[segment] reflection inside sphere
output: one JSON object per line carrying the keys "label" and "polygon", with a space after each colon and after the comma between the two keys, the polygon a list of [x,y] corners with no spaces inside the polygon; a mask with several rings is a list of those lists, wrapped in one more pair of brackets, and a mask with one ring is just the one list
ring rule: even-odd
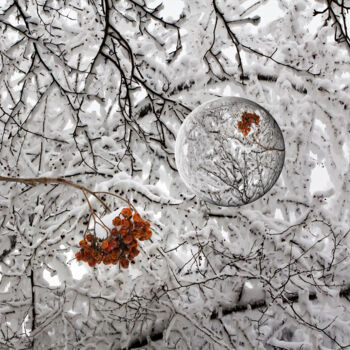
{"label": "reflection inside sphere", "polygon": [[186,119],[182,125],[177,136],[175,153],[177,167],[181,177],[189,189],[205,201],[222,206],[239,206],[253,202],[268,192],[277,180],[283,168],[285,148],[282,132],[274,119],[264,108],[249,100],[235,97],[224,97],[219,99],[205,103],[194,110]]}

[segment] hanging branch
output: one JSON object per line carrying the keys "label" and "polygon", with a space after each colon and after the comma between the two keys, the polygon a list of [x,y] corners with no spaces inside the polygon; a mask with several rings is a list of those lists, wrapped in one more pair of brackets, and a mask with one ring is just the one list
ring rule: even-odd
{"label": "hanging branch", "polygon": [[[20,178],[0,176],[0,181],[21,183],[31,186],[35,186],[39,184],[61,184],[81,190],[89,206],[90,213],[83,239],[79,242],[80,250],[75,256],[78,261],[82,260],[93,266],[102,262],[106,265],[119,263],[124,268],[128,268],[130,260],[132,263],[135,257],[141,252],[137,248],[138,244],[138,240],[142,241],[151,238],[152,234],[150,227],[150,222],[143,220],[133,205],[126,199],[118,195],[109,192],[101,191],[93,191],[83,186],[62,178],[51,178],[47,177],[35,178]],[[121,216],[116,216],[112,221],[114,228],[109,228],[100,216],[97,215],[89,199],[88,194],[94,197],[103,207],[106,211],[111,212],[108,206],[98,195],[111,195],[127,203],[129,207],[121,210]],[[103,239],[96,236],[96,226],[102,227],[107,232],[107,237]],[[90,226],[91,219],[93,222],[92,228]]]}
{"label": "hanging branch", "polygon": [[[31,178],[22,178],[8,177],[0,176],[0,181],[7,182],[11,182],[22,183],[31,186],[35,186],[39,184],[61,184],[75,188],[80,190],[84,193],[88,193],[97,199],[103,206],[107,211],[111,211],[110,210],[104,201],[97,195],[98,193],[105,194],[105,192],[96,192],[89,189],[81,185],[79,185],[69,180],[60,177],[56,178],[45,177]],[[122,197],[115,194],[108,193],[120,199],[128,204],[132,208],[136,211],[132,204],[126,199]]]}

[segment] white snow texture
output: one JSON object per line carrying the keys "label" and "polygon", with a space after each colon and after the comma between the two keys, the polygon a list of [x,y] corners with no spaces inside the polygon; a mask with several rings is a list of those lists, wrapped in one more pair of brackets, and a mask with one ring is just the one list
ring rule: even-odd
{"label": "white snow texture", "polygon": [[[91,212],[82,190],[58,184],[33,186],[0,180],[0,349],[182,349],[323,349],[347,349],[350,344],[350,222],[350,106],[349,83],[350,51],[348,1],[279,0],[119,0],[72,0],[68,1],[4,0],[0,2],[0,177],[61,177],[95,191],[108,192],[127,198],[143,217],[151,222],[152,238],[139,243],[141,252],[127,270],[115,265],[91,267],[75,258]],[[185,186],[178,173],[174,156],[176,136],[186,117],[199,105],[222,96],[238,96],[254,101],[271,113],[283,133],[285,152],[284,167],[277,181],[266,195],[241,207],[222,207],[203,201]],[[100,194],[113,213],[125,207],[125,203],[112,195]],[[97,216],[103,217],[107,212],[95,198],[87,195]]]}

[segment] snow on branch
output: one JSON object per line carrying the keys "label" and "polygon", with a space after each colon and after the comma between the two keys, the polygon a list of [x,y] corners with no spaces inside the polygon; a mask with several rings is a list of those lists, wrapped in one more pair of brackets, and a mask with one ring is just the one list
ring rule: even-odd
{"label": "snow on branch", "polygon": [[[269,1],[177,0],[74,0],[68,1],[4,0],[0,8],[0,348],[31,349],[123,349],[150,346],[167,349],[347,348],[350,342],[349,329],[350,166],[348,69],[349,65],[349,4],[342,0],[273,2]],[[271,113],[280,127],[285,141],[285,162],[280,178],[265,196],[254,202],[238,208],[222,208],[200,200],[180,180],[175,161],[175,142],[180,126],[194,108],[219,96],[237,96],[256,101]],[[260,152],[282,152],[282,147],[268,143],[268,135],[254,134],[261,114],[243,113],[235,125],[241,139],[248,141]]]}

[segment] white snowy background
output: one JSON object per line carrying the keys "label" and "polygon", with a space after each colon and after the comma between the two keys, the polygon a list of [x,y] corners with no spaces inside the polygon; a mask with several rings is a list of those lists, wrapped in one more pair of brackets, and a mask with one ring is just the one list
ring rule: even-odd
{"label": "white snowy background", "polygon": [[[143,242],[140,254],[128,270],[101,265],[91,269],[74,259],[90,210],[81,192],[59,185],[31,186],[2,182],[0,189],[0,349],[343,349],[350,348],[350,269],[349,265],[350,151],[349,90],[350,76],[349,1],[275,0],[186,0],[71,0],[0,0],[0,175],[15,177],[64,177],[96,191],[109,191],[128,198],[142,215],[152,223],[152,240]],[[285,168],[275,186],[260,200],[240,208],[221,208],[200,201],[185,187],[176,170],[174,149],[177,130],[191,110],[214,97],[231,95],[248,98],[265,107],[277,121],[284,135],[286,150]],[[118,210],[124,203],[106,195],[111,210]],[[104,209],[91,200],[100,215]]]}

